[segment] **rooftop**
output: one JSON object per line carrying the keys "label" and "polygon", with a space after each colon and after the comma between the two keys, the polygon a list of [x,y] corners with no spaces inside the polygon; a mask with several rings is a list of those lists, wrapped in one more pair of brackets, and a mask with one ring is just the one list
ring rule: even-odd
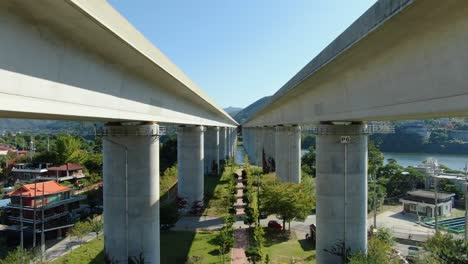
{"label": "rooftop", "polygon": [[83,166],[82,166],[78,164],[71,163],[67,163],[59,166],[48,167],[48,170],[51,171],[61,171],[74,170],[78,170],[83,169]]}
{"label": "rooftop", "polygon": [[22,185],[20,188],[14,191],[8,193],[9,196],[18,196],[35,197],[44,195],[48,195],[56,193],[63,192],[71,190],[70,188],[63,186],[59,184],[55,181],[47,181],[34,184],[36,183]]}
{"label": "rooftop", "polygon": [[[420,190],[416,190],[414,191],[410,191],[406,193],[411,196],[416,196],[426,198],[435,199],[435,192],[431,191]],[[438,192],[438,200],[444,200],[452,197],[456,195],[453,193],[448,193]]]}

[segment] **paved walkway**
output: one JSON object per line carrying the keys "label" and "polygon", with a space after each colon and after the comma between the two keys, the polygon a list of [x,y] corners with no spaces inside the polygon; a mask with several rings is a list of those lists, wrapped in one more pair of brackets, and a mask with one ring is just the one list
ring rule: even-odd
{"label": "paved walkway", "polygon": [[93,232],[85,236],[80,240],[84,243],[79,243],[75,240],[70,240],[70,238],[65,238],[62,240],[53,245],[46,249],[46,261],[49,262],[54,260],[66,254],[86,243],[96,238],[96,234]]}
{"label": "paved walkway", "polygon": [[244,209],[245,205],[242,200],[243,192],[242,173],[242,169],[238,169],[236,173],[238,176],[237,193],[236,210],[236,214],[238,222],[241,221],[241,223],[234,224],[234,228],[239,225],[239,228],[235,229],[234,232],[235,245],[232,251],[232,264],[245,264],[249,263],[247,258],[245,254],[245,251],[248,246],[248,232],[243,223],[243,218],[245,214]]}

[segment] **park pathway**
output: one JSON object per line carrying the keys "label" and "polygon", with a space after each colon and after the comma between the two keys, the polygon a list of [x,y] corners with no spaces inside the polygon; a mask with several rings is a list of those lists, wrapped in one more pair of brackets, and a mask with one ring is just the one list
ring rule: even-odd
{"label": "park pathway", "polygon": [[242,182],[242,169],[238,169],[236,173],[238,176],[237,192],[236,209],[236,216],[239,224],[234,224],[234,237],[235,241],[233,250],[232,251],[232,264],[245,264],[249,263],[247,258],[245,254],[245,250],[247,249],[248,245],[248,231],[243,225],[243,218],[245,214],[244,209],[245,205],[242,200],[244,186]]}

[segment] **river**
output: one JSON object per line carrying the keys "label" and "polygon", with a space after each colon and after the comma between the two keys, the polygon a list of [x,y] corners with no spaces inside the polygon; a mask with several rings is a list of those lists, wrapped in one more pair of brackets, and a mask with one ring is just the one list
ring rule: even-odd
{"label": "river", "polygon": [[[401,165],[405,167],[410,166],[416,166],[421,164],[425,160],[429,158],[435,158],[439,163],[444,165],[450,168],[455,170],[459,170],[463,171],[465,166],[465,162],[468,162],[468,155],[452,154],[445,154],[423,153],[393,153],[387,152],[389,153],[384,153],[384,163],[387,164],[387,159],[395,159],[399,165]],[[309,151],[304,149],[302,151],[302,155],[306,154]]]}

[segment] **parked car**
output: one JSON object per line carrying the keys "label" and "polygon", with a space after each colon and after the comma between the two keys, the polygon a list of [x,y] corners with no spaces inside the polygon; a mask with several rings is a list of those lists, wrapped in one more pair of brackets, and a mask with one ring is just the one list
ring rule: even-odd
{"label": "parked car", "polygon": [[268,222],[268,227],[274,229],[282,229],[282,225],[277,221],[276,220],[272,220]]}

